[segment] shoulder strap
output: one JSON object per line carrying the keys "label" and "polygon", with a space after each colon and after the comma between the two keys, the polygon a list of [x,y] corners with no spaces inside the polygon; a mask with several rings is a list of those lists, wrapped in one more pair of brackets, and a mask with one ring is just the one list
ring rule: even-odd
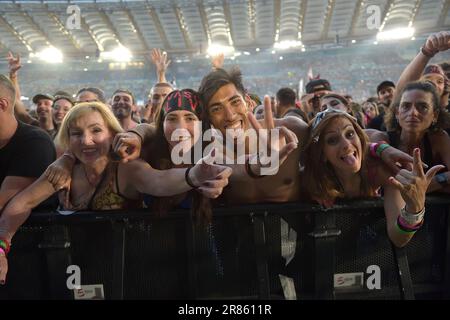
{"label": "shoulder strap", "polygon": [[108,168],[105,168],[104,172],[102,173],[102,177],[100,181],[97,185],[94,192],[89,201],[87,208],[88,210],[92,211],[92,205],[95,198],[98,193],[98,192],[103,184],[107,175]]}

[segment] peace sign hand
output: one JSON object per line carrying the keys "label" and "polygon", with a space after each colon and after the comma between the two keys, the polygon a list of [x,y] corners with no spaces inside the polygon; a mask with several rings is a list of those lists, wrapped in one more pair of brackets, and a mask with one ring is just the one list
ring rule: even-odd
{"label": "peace sign hand", "polygon": [[426,191],[434,176],[439,171],[445,167],[442,165],[437,165],[429,169],[425,175],[423,169],[423,164],[420,155],[420,151],[417,147],[414,151],[413,170],[409,171],[404,169],[400,170],[395,177],[390,177],[389,181],[395,188],[399,190],[406,204],[406,211],[413,213],[418,212],[422,210],[425,204]]}

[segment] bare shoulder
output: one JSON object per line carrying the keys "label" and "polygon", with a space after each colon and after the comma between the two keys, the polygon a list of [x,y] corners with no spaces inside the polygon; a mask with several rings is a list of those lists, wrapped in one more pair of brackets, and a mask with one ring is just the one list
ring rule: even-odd
{"label": "bare shoulder", "polygon": [[[448,143],[446,142],[450,141],[450,138],[447,132],[443,130],[437,130],[439,131],[434,131],[429,133],[429,136],[432,143],[434,142],[441,143]],[[450,148],[450,145],[449,146]]]}
{"label": "bare shoulder", "polygon": [[383,131],[381,131],[374,129],[365,129],[364,131],[368,136],[370,141],[374,142],[381,141],[385,141],[389,142],[389,137],[387,133]]}

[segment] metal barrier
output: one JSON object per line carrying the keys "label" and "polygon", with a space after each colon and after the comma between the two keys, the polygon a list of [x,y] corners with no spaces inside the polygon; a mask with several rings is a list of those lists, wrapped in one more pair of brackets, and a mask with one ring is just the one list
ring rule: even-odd
{"label": "metal barrier", "polygon": [[9,259],[9,271],[6,285],[0,288],[0,299],[74,299],[74,292],[67,287],[67,267],[77,265],[81,272],[81,285],[102,285],[106,299],[403,299],[450,299],[450,200],[446,197],[428,197],[427,211],[424,225],[405,248],[399,249],[392,246],[387,236],[382,200],[343,202],[328,211],[314,205],[297,203],[267,204],[214,209],[214,222],[207,226],[194,224],[188,211],[174,211],[162,219],[146,211],[120,212],[79,212],[66,216],[53,212],[35,212],[15,236]]}

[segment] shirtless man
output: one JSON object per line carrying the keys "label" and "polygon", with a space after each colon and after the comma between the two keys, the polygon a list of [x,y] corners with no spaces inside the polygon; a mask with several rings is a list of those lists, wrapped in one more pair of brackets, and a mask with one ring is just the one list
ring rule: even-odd
{"label": "shirtless man", "polygon": [[[295,201],[299,199],[299,170],[300,150],[296,144],[306,135],[308,126],[304,121],[294,117],[289,117],[282,119],[274,119],[271,110],[270,97],[265,97],[264,102],[266,114],[271,114],[263,120],[257,121],[248,109],[242,84],[240,71],[236,70],[229,73],[222,69],[215,69],[204,77],[199,90],[205,107],[202,120],[209,126],[219,130],[223,137],[224,149],[227,142],[227,129],[233,131],[241,129],[246,130],[252,127],[257,130],[263,128],[272,129],[276,127],[280,129],[280,144],[277,146],[280,158],[280,166],[276,174],[272,175],[260,176],[262,172],[260,164],[250,164],[249,168],[244,164],[231,165],[234,172],[230,179],[228,187],[224,189],[222,198],[228,204],[256,203],[261,202],[280,202]],[[128,155],[120,150],[125,145],[137,145],[135,133],[143,140],[152,139],[154,128],[148,125],[141,125],[131,131],[135,134],[123,134],[116,138],[113,144],[116,151],[120,153],[125,159],[129,159]],[[244,142],[246,154],[255,154],[255,145],[250,145],[247,138]],[[241,140],[237,139],[234,142],[235,150],[240,150],[237,144]]]}

